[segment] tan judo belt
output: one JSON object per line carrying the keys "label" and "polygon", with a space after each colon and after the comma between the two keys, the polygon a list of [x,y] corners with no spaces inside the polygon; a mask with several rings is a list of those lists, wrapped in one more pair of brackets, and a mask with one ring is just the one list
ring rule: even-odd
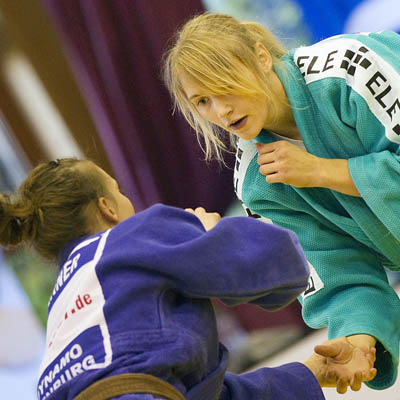
{"label": "tan judo belt", "polygon": [[136,373],[126,373],[105,378],[91,385],[81,392],[74,400],[105,400],[125,394],[133,394],[138,393],[149,394],[160,397],[167,400],[185,400],[183,395],[173,386],[167,382],[148,374]]}

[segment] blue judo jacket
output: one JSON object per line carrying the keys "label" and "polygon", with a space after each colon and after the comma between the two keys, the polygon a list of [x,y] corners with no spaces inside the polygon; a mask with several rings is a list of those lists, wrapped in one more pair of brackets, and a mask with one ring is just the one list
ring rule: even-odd
{"label": "blue judo jacket", "polygon": [[309,273],[308,266],[295,234],[290,231],[246,217],[223,218],[214,228],[206,232],[197,217],[180,209],[162,205],[156,205],[122,222],[110,230],[82,238],[70,244],[61,255],[59,275],[49,302],[46,349],[39,375],[37,391],[39,399],[60,400],[71,399],[97,380],[114,375],[137,372],[151,374],[167,381],[183,393],[187,400],[241,399],[324,399],[323,394],[314,376],[303,364],[295,363],[276,368],[263,368],[251,373],[237,375],[226,373],[228,354],[226,348],[219,343],[211,298],[218,298],[229,305],[252,303],[268,310],[278,309],[293,301],[306,287]]}

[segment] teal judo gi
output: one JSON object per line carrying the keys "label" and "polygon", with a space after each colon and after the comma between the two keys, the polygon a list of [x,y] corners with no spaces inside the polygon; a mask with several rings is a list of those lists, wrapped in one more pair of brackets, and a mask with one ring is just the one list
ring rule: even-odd
{"label": "teal judo gi", "polygon": [[352,179],[362,197],[354,197],[324,188],[298,188],[280,183],[269,184],[260,173],[254,141],[265,143],[277,140],[276,136],[264,130],[252,141],[238,140],[234,180],[236,193],[249,213],[268,218],[274,223],[296,232],[311,265],[311,274],[309,286],[300,299],[303,305],[303,318],[308,325],[314,328],[328,327],[328,338],[358,334],[368,334],[377,338],[377,377],[366,385],[376,389],[385,389],[396,381],[399,350],[400,318],[400,299],[388,282],[385,267],[400,270],[400,36],[393,32],[386,31],[377,33],[335,36],[311,46],[297,48],[289,52],[275,69],[284,87],[306,150],[319,157],[333,159],[347,159]]}

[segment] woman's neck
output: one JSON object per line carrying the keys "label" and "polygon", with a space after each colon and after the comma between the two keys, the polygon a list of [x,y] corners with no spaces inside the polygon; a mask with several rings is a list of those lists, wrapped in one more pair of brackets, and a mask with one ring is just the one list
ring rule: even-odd
{"label": "woman's neck", "polygon": [[274,121],[269,123],[267,122],[264,127],[265,129],[270,130],[282,136],[287,137],[292,139],[301,140],[302,138],[293,115],[289,100],[287,96],[283,86],[278,76],[275,72],[271,72],[271,77],[270,82],[272,86],[273,91],[277,96],[277,100],[274,101],[277,106],[277,113],[276,117]]}
{"label": "woman's neck", "polygon": [[292,139],[298,140],[302,140],[302,138],[295,121],[290,121],[289,119],[285,119],[280,122],[281,121],[277,121],[276,124],[271,124],[271,126],[267,129],[274,132],[282,136]]}

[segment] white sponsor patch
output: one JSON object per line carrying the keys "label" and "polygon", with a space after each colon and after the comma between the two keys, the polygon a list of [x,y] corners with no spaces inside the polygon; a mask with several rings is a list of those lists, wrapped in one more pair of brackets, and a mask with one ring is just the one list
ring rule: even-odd
{"label": "white sponsor patch", "polygon": [[[84,242],[70,254],[69,259],[61,268],[55,291],[49,303],[45,354],[40,368],[39,377],[38,394],[40,399],[45,398],[59,387],[87,369],[101,368],[111,364],[112,353],[110,337],[103,311],[105,301],[101,285],[98,279],[95,268],[102,254],[110,230],[106,232],[96,239]],[[103,347],[92,354],[87,350],[86,344],[94,340],[99,343],[103,343]]]}
{"label": "white sponsor patch", "polygon": [[385,136],[391,141],[400,144],[400,76],[393,67],[375,52],[362,43],[354,39],[346,38],[334,39],[330,38],[311,46],[298,48],[294,55],[295,62],[302,73],[307,84],[326,78],[343,78],[349,86],[364,99],[371,111],[385,128]]}

